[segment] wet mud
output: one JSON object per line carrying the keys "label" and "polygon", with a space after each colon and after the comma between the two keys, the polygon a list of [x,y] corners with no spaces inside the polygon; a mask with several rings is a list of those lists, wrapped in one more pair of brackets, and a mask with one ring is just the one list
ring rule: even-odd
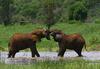
{"label": "wet mud", "polygon": [[[20,52],[15,55],[15,58],[7,58],[8,54],[8,52],[0,52],[0,62],[7,64],[30,64],[34,63],[38,61],[43,61],[47,60],[56,61],[62,59],[59,57],[57,57],[57,55],[59,53],[55,52],[39,52],[41,57],[37,57],[33,58],[31,56],[31,52]],[[86,52],[82,52],[83,57],[77,57],[78,55],[73,51],[66,51],[63,58],[64,60],[69,59],[67,60],[71,59],[70,60],[76,59],[81,60],[82,59],[83,60],[96,61],[100,60],[100,51],[94,51]]]}

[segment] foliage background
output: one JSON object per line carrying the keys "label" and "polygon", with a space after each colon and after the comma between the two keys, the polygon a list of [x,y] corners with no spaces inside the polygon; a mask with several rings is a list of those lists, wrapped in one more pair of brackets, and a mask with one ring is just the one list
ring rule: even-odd
{"label": "foliage background", "polygon": [[[100,18],[100,0],[0,0],[0,23],[4,24],[5,25],[18,23],[22,24],[31,23],[46,23],[46,24],[48,23],[53,24],[59,22],[68,22],[70,19],[71,17],[71,20],[77,20],[83,22],[83,21],[88,22],[98,22]],[[85,12],[85,16],[84,14]],[[73,9],[75,10],[72,10]]]}

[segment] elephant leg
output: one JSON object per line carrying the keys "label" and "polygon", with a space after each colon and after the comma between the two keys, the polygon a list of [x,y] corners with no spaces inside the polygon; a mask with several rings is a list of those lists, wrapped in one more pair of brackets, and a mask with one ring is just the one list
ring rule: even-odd
{"label": "elephant leg", "polygon": [[40,57],[40,55],[37,50],[36,45],[35,43],[34,46],[34,51],[36,56],[39,57]]}
{"label": "elephant leg", "polygon": [[12,58],[10,57],[14,58],[17,51],[9,51],[8,58]]}
{"label": "elephant leg", "polygon": [[62,55],[61,54],[61,49],[59,48],[58,56]]}
{"label": "elephant leg", "polygon": [[11,58],[12,54],[12,51],[9,51],[8,58]]}
{"label": "elephant leg", "polygon": [[58,56],[63,57],[66,50],[67,49],[60,49],[58,55]]}
{"label": "elephant leg", "polygon": [[81,51],[83,50],[81,49],[75,49],[75,52],[79,55],[77,56],[82,57]]}
{"label": "elephant leg", "polygon": [[37,57],[40,57],[40,55],[37,50],[38,49],[35,49],[35,53]]}
{"label": "elephant leg", "polygon": [[32,55],[32,57],[35,57],[34,47],[32,47],[30,48]]}
{"label": "elephant leg", "polygon": [[61,57],[63,57],[66,50],[67,49],[63,49],[61,55]]}
{"label": "elephant leg", "polygon": [[17,51],[14,51],[13,55],[12,53],[12,58],[14,58]]}
{"label": "elephant leg", "polygon": [[11,51],[10,49],[8,56],[8,58],[11,58],[14,52],[15,51]]}

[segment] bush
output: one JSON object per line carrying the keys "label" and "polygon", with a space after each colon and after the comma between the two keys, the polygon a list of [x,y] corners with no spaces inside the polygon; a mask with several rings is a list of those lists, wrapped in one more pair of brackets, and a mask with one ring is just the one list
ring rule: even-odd
{"label": "bush", "polygon": [[80,2],[76,2],[70,6],[69,11],[69,20],[76,20],[84,22],[87,17],[87,9],[82,2],[78,1]]}

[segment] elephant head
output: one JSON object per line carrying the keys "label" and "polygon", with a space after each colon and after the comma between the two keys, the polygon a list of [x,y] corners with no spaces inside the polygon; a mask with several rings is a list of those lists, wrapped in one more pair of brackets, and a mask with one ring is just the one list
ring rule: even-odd
{"label": "elephant head", "polygon": [[56,42],[58,42],[62,40],[62,38],[63,34],[61,30],[60,30],[55,29],[51,31],[51,35]]}
{"label": "elephant head", "polygon": [[39,39],[40,42],[42,38],[46,37],[47,40],[50,40],[50,35],[48,34],[50,34],[49,30],[43,29],[38,29],[32,32],[33,35],[37,35]]}

